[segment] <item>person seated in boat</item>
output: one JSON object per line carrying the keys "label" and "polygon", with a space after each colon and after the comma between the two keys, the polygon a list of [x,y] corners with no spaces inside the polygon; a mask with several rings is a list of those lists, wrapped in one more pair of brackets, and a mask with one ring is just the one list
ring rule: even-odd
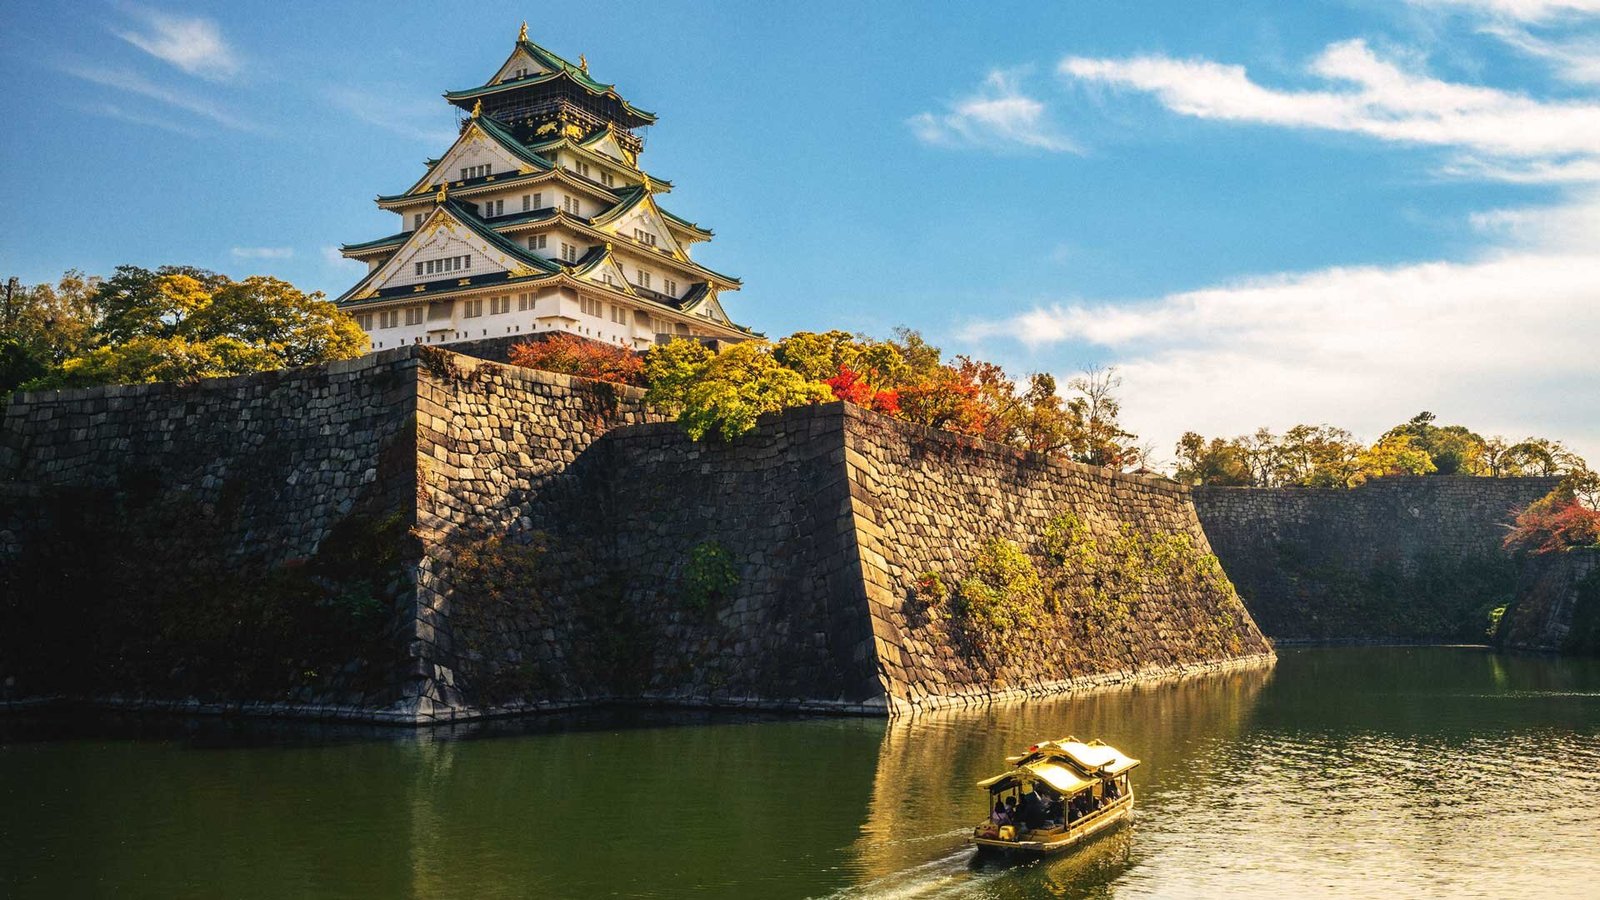
{"label": "person seated in boat", "polygon": [[1104,797],[1108,802],[1118,799],[1119,795],[1117,786],[1114,779],[1105,779],[1103,783],[1103,793]]}
{"label": "person seated in boat", "polygon": [[1017,797],[1013,795],[1006,798],[1007,812],[1010,823],[1017,824],[1021,821],[1017,804]]}
{"label": "person seated in boat", "polygon": [[1046,819],[1044,802],[1035,789],[1031,787],[1022,796],[1019,808],[1023,824],[1028,830],[1035,830],[1043,827]]}
{"label": "person seated in boat", "polygon": [[1011,816],[1004,801],[997,798],[992,815],[992,820],[996,826],[1011,824]]}
{"label": "person seated in boat", "polygon": [[1057,824],[1065,824],[1066,820],[1066,815],[1064,805],[1061,797],[1057,795],[1047,803],[1046,812],[1046,818],[1051,822]]}

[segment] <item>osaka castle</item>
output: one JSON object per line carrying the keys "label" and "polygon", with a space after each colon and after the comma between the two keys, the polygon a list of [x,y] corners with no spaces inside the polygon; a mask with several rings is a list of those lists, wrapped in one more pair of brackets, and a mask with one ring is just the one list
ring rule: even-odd
{"label": "osaka castle", "polygon": [[399,231],[384,238],[340,247],[344,256],[367,263],[368,273],[337,301],[367,331],[375,351],[407,344],[446,344],[562,332],[640,350],[678,336],[727,341],[746,340],[752,332],[729,321],[718,297],[740,287],[740,280],[709,269],[691,259],[690,246],[711,239],[712,231],[664,210],[660,200],[673,186],[641,169],[642,133],[656,118],[590,76],[585,58],[574,64],[528,40],[525,22],[508,58],[483,86],[445,93],[446,100],[463,111],[458,139],[439,157],[426,162],[426,173],[404,192],[376,198],[379,207],[400,217]]}

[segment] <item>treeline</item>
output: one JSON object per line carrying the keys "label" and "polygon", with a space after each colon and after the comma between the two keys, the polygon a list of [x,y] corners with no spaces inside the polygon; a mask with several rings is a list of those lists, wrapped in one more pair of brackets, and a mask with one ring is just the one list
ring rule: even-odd
{"label": "treeline", "polygon": [[999,365],[960,354],[948,359],[916,331],[901,328],[886,341],[839,331],[795,333],[774,343],[748,340],[715,353],[697,341],[676,340],[641,354],[561,334],[519,345],[512,352],[512,361],[520,365],[645,387],[651,401],[674,413],[692,436],[732,439],[752,428],[759,415],[789,407],[842,399],[902,420],[1095,465],[1121,469],[1142,466],[1147,452],[1120,423],[1119,377],[1110,369],[1090,369],[1069,380],[1063,397],[1054,375],[1035,372],[1018,382]]}
{"label": "treeline", "polygon": [[1370,479],[1398,475],[1480,476],[1485,477],[1561,476],[1588,471],[1585,461],[1558,441],[1534,436],[1515,442],[1496,436],[1486,438],[1462,425],[1438,425],[1434,413],[1424,412],[1390,429],[1371,445],[1361,442],[1348,431],[1328,425],[1298,425],[1279,435],[1263,428],[1250,435],[1228,438],[1207,438],[1195,432],[1185,433],[1177,444],[1176,480],[1193,485],[1271,487],[1354,487]]}
{"label": "treeline", "polygon": [[287,282],[266,275],[235,281],[224,275],[189,266],[164,266],[154,270],[122,265],[108,279],[69,270],[57,283],[25,286],[9,278],[0,297],[0,397],[18,389],[77,387],[101,384],[176,381],[241,374],[360,356],[369,346],[361,328],[318,292],[306,294]]}

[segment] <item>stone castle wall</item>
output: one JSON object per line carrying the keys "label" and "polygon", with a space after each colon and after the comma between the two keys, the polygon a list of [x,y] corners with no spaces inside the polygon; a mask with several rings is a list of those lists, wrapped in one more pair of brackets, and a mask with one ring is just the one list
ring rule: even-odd
{"label": "stone castle wall", "polygon": [[1225,579],[1150,577],[1105,600],[1105,609],[1091,609],[1094,575],[1071,571],[1060,588],[1062,609],[980,653],[965,646],[959,626],[916,594],[916,581],[925,573],[935,573],[949,589],[968,573],[986,541],[1000,537],[1025,551],[1043,567],[1041,544],[1053,521],[1068,515],[1081,522],[1102,556],[1126,534],[1179,537],[1202,559],[1210,553],[1185,488],[1166,479],[1107,471],[920,427],[850,408],[845,425],[845,457],[876,650],[890,695],[901,702],[931,706],[1053,691],[1096,679],[1214,667],[1232,660],[1270,656],[1271,648]]}
{"label": "stone castle wall", "polygon": [[[406,572],[422,555],[404,528],[414,515],[416,358],[403,351],[305,369],[179,385],[142,385],[16,394],[0,423],[0,608],[0,698],[68,693],[143,695],[182,685],[183,695],[370,709],[397,703],[407,688],[388,676],[406,639],[396,619],[378,614],[368,642],[345,648],[336,668],[323,660],[296,659],[319,683],[307,691],[270,659],[253,660],[232,650],[233,643],[304,627],[342,626],[339,616],[284,620],[265,586],[301,593],[340,583],[380,606],[398,610],[411,594]],[[362,538],[386,528],[384,552],[368,554]],[[167,652],[159,646],[165,633],[187,646]]]}
{"label": "stone castle wall", "polygon": [[1503,649],[1600,655],[1600,549],[1576,549],[1571,551],[1529,555],[1524,562],[1515,598],[1507,608],[1501,620],[1495,643]]}
{"label": "stone castle wall", "polygon": [[[345,716],[411,723],[619,701],[887,712],[1222,667],[1270,652],[1229,587],[1150,585],[1118,615],[1091,621],[1066,618],[996,655],[977,656],[906,593],[925,566],[959,579],[981,537],[1003,534],[1037,556],[1038,531],[1054,512],[1072,511],[1103,537],[1123,526],[1149,535],[1180,533],[1205,550],[1184,490],[1163,482],[1061,464],[912,427],[838,404],[786,411],[734,443],[694,442],[646,406],[639,391],[505,366],[436,349],[406,347],[353,362],[187,387],[113,388],[18,397],[0,437],[0,538],[15,636],[53,627],[64,640],[75,622],[111,622],[90,653],[62,652],[53,666],[12,644],[0,647],[1,700],[61,696],[177,708]],[[93,497],[107,514],[72,518],[40,498]],[[63,552],[106,574],[81,583]],[[50,615],[57,595],[71,598],[71,615]]]}
{"label": "stone castle wall", "polygon": [[1263,630],[1276,640],[1484,640],[1489,610],[1504,605],[1514,593],[1517,562],[1501,550],[1501,541],[1517,510],[1550,491],[1558,480],[1545,478],[1399,477],[1374,480],[1351,490],[1288,487],[1272,489],[1207,487],[1193,489],[1194,503],[1210,543]]}

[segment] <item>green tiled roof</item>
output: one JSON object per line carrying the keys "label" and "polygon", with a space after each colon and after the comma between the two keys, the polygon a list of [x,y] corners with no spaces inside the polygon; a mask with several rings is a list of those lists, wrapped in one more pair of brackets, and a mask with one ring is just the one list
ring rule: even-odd
{"label": "green tiled roof", "polygon": [[641,120],[640,124],[651,124],[657,119],[653,113],[638,108],[629,103],[616,92],[614,85],[601,83],[594,79],[581,67],[527,39],[517,41],[517,48],[526,52],[550,71],[541,75],[486,85],[466,90],[446,92],[444,96],[453,104],[508,90],[542,84],[564,78],[591,94],[598,96],[607,96],[615,100],[629,113]]}

